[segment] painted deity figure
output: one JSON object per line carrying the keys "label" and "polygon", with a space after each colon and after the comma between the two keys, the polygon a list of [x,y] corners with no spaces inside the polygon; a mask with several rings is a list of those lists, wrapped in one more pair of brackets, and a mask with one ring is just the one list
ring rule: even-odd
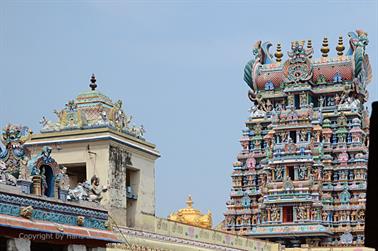
{"label": "painted deity figure", "polygon": [[306,142],[307,140],[307,131],[305,130],[301,130],[300,133],[300,137],[302,142]]}
{"label": "painted deity figure", "polygon": [[274,207],[273,209],[272,207],[271,220],[274,221],[280,221],[280,212],[278,208]]}
{"label": "painted deity figure", "polygon": [[254,102],[252,102],[252,105],[250,109],[249,108],[250,116],[251,117],[263,117],[265,116],[265,112],[261,110],[259,110],[257,104],[256,106]]}
{"label": "painted deity figure", "polygon": [[275,170],[275,180],[280,181],[283,179],[284,169],[282,166],[278,166]]}
{"label": "painted deity figure", "polygon": [[0,160],[4,162],[5,167],[1,171],[4,182],[10,185],[16,185],[16,178],[25,179],[26,167],[26,163],[28,160],[28,151],[24,148],[23,144],[29,139],[31,135],[31,129],[17,125],[8,124],[1,132],[0,139]]}
{"label": "painted deity figure", "polygon": [[348,190],[347,186],[344,186],[344,188],[343,192],[340,193],[340,200],[342,204],[349,203],[351,196],[351,195],[348,191]]}
{"label": "painted deity figure", "polygon": [[325,211],[323,211],[322,214],[322,220],[323,222],[327,221],[328,217],[328,213]]}
{"label": "painted deity figure", "polygon": [[301,165],[300,167],[299,165],[298,172],[298,177],[300,180],[304,180],[306,177],[307,167],[305,165]]}
{"label": "painted deity figure", "polygon": [[364,221],[365,219],[365,211],[362,209],[358,211],[357,214],[357,219],[361,221]]}
{"label": "painted deity figure", "polygon": [[47,130],[45,131],[54,130],[58,130],[59,128],[59,123],[56,123],[56,124],[49,120],[44,116],[43,116],[41,120],[38,122],[41,124],[42,128],[42,130]]}
{"label": "painted deity figure", "polygon": [[267,103],[267,101],[263,100],[262,95],[257,93],[252,90],[249,90],[248,95],[249,99],[255,104],[253,105],[257,107],[256,111],[260,111],[257,113],[261,114],[262,112],[265,116],[265,113],[269,111],[272,107],[271,102]]}
{"label": "painted deity figure", "polygon": [[138,126],[133,126],[130,131],[133,134],[138,138],[143,138],[144,133],[146,132],[142,124],[139,128]]}
{"label": "painted deity figure", "polygon": [[54,110],[54,112],[58,118],[58,124],[62,127],[66,126],[67,122],[66,117],[66,113],[65,109],[61,109],[63,110]]}
{"label": "painted deity figure", "polygon": [[67,191],[67,189],[68,191],[70,186],[69,181],[69,177],[66,173],[67,171],[67,167],[63,167],[65,166],[61,167],[60,172],[57,176],[57,180],[59,185],[59,189]]}
{"label": "painted deity figure", "polygon": [[6,164],[2,161],[0,159],[0,183],[2,182],[8,185],[16,185],[17,181],[17,179],[12,175],[8,172]]}
{"label": "painted deity figure", "polygon": [[311,219],[313,220],[317,220],[318,218],[318,210],[316,208],[312,208],[311,213]]}
{"label": "painted deity figure", "polygon": [[110,118],[117,130],[121,131],[127,128],[128,128],[129,125],[132,119],[132,116],[127,116],[122,109],[122,102],[123,101],[119,100],[113,105],[115,106],[111,109]]}

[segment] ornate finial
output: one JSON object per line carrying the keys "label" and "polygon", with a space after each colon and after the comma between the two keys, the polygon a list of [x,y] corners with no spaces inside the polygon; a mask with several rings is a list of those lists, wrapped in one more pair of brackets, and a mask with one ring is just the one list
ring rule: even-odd
{"label": "ornate finial", "polygon": [[189,208],[192,208],[193,203],[191,195],[189,195],[187,200],[186,203]]}
{"label": "ornate finial", "polygon": [[343,50],[344,52],[345,46],[343,44],[343,38],[341,35],[339,38],[337,48],[336,46],[337,54],[338,56],[342,56],[343,54]]}
{"label": "ornate finial", "polygon": [[93,92],[97,87],[95,74],[92,74],[90,81],[92,83],[89,85]]}
{"label": "ornate finial", "polygon": [[326,36],[323,40],[322,47],[320,51],[322,52],[322,57],[328,57],[328,53],[330,49],[329,50],[328,43],[328,39]]}
{"label": "ornate finial", "polygon": [[279,42],[277,45],[276,53],[274,54],[276,58],[277,63],[278,62],[281,62],[283,55],[281,48],[281,44]]}
{"label": "ornate finial", "polygon": [[187,224],[203,228],[211,228],[212,226],[212,215],[210,211],[208,214],[202,214],[199,210],[192,207],[193,203],[191,195],[189,195],[187,201],[186,200],[187,207],[179,210],[177,212],[171,213],[168,217],[169,220],[173,221]]}
{"label": "ornate finial", "polygon": [[[312,40],[308,40],[307,43],[307,49],[311,50],[312,48]],[[312,58],[312,53],[310,56],[309,54],[309,58]]]}

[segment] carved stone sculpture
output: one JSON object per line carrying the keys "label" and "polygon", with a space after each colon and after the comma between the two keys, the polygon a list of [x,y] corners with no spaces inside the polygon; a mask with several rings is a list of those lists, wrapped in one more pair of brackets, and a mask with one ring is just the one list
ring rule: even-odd
{"label": "carved stone sculpture", "polygon": [[33,207],[29,205],[30,206],[25,207],[21,207],[20,210],[20,216],[26,218],[26,219],[30,219],[32,218],[33,208]]}
{"label": "carved stone sculpture", "polygon": [[102,193],[106,192],[109,189],[105,186],[100,186],[100,180],[98,176],[94,175],[91,179],[91,184],[90,188],[88,192],[88,200],[90,201],[99,202],[101,201],[103,197]]}

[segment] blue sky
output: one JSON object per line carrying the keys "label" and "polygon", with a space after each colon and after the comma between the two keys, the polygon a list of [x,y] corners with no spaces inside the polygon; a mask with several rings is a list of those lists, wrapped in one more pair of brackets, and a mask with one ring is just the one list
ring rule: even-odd
{"label": "blue sky", "polygon": [[[195,206],[205,212],[208,208],[213,212],[215,224],[221,220],[231,187],[232,163],[240,149],[239,140],[250,105],[247,95],[248,87],[243,81],[243,66],[251,58],[251,49],[256,40],[279,42],[283,43],[283,50],[287,51],[292,40],[312,39],[317,57],[324,35],[329,38],[331,50],[330,55],[334,55],[338,36],[343,35],[346,43],[347,32],[362,28],[369,33],[370,44],[367,48],[373,68],[373,75],[377,75],[378,38],[377,34],[378,14],[377,1],[247,1],[19,1],[0,1],[0,126],[10,122],[28,125],[36,132],[40,129],[38,122],[43,115],[54,120],[53,109],[62,108],[66,102],[88,87],[90,74],[94,72],[98,80],[99,89],[114,100],[123,99],[127,114],[132,114],[138,124],[143,124],[147,130],[146,138],[157,145],[162,155],[156,165],[157,216],[165,217],[171,212],[184,206],[187,195],[192,194]],[[378,100],[378,87],[375,77],[369,87],[370,101]]]}

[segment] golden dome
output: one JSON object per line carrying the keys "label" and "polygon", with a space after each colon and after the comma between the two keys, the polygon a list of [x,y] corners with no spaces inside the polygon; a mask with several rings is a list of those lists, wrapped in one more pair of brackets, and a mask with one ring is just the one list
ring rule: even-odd
{"label": "golden dome", "polygon": [[167,219],[174,221],[199,227],[206,228],[211,228],[212,226],[212,215],[210,211],[206,214],[202,214],[199,210],[195,209],[192,207],[193,203],[191,196],[189,194],[187,201],[186,200],[187,207],[179,210],[175,213],[170,214]]}

